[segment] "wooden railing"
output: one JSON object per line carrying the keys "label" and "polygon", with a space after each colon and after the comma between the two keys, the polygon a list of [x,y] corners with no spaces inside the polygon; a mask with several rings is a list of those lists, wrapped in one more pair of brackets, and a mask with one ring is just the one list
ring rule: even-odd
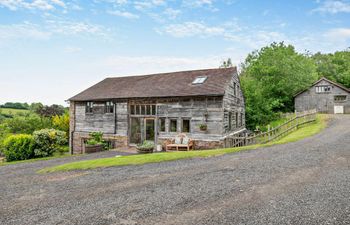
{"label": "wooden railing", "polygon": [[299,113],[295,113],[293,117],[284,123],[274,128],[268,127],[268,131],[254,134],[250,135],[246,134],[236,134],[227,136],[223,139],[223,143],[225,148],[234,147],[238,147],[255,144],[264,144],[288,134],[288,133],[299,128],[299,126],[312,122],[316,121],[317,110],[312,110]]}

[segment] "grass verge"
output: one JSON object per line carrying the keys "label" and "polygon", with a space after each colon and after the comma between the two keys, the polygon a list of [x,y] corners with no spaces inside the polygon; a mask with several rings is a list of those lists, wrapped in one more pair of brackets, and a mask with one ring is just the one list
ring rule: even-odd
{"label": "grass verge", "polygon": [[135,155],[89,160],[74,162],[60,165],[39,170],[38,173],[43,173],[63,171],[79,170],[83,170],[116,166],[135,165],[139,165],[149,163],[154,163],[174,160],[204,157],[210,157],[247,150],[279,144],[283,144],[300,140],[307,137],[317,134],[325,128],[327,124],[327,115],[318,115],[316,122],[309,124],[305,125],[299,129],[280,139],[266,144],[260,144],[248,146],[233,148],[210,150],[195,151],[183,152],[165,152],[153,154]]}

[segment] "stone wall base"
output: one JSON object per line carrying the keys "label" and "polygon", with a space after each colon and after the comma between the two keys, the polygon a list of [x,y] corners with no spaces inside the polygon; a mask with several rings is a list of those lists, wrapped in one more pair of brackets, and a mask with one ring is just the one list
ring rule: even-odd
{"label": "stone wall base", "polygon": [[[89,139],[90,137],[88,132],[74,132],[72,135],[72,140],[71,153],[74,154],[83,154],[84,152],[84,144],[85,140]],[[103,139],[111,142],[113,147],[115,148],[126,147],[128,146],[128,140],[127,136],[123,136],[112,134],[104,134],[103,137]]]}

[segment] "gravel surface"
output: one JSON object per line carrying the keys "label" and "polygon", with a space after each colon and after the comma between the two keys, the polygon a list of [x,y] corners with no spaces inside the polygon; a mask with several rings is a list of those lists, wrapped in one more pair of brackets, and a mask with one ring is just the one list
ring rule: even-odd
{"label": "gravel surface", "polygon": [[136,224],[250,224],[350,224],[350,116],[334,116],[328,128],[318,135],[293,143],[203,159],[192,159],[135,166],[115,167],[104,169],[38,175],[34,172],[41,168],[88,157],[105,157],[110,154],[61,159],[0,167],[0,224],[38,225],[63,224],[123,224],[127,225]]}

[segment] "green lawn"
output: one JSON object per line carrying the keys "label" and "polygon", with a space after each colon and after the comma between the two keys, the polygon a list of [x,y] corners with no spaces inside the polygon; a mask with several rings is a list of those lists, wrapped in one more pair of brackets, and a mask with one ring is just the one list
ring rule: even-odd
{"label": "green lawn", "polygon": [[69,163],[53,167],[43,169],[37,172],[41,173],[54,172],[60,171],[81,170],[118,166],[133,165],[137,165],[149,163],[153,163],[183,159],[189,158],[208,157],[212,157],[229,153],[240,152],[238,151],[249,150],[269,146],[277,144],[282,144],[299,140],[311,136],[320,132],[326,127],[327,123],[327,116],[323,115],[317,115],[317,121],[311,124],[303,125],[305,126],[280,139],[270,143],[233,148],[211,150],[175,152],[165,152],[152,154],[140,155],[134,155],[99,159],[82,161]]}

